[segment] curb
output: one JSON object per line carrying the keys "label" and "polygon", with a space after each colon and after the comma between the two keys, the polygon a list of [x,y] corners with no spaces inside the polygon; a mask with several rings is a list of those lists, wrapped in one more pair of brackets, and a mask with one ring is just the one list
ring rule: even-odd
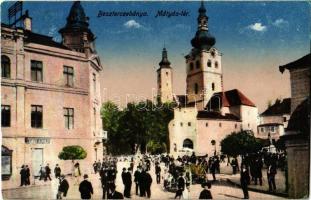
{"label": "curb", "polygon": [[[288,198],[288,194],[284,193],[276,192],[271,192],[263,190],[261,190],[253,188],[248,187],[248,190],[251,191],[262,193],[267,194],[278,196]],[[235,186],[240,187],[241,187],[241,185],[236,183],[232,181],[228,178],[227,177],[227,182]]]}

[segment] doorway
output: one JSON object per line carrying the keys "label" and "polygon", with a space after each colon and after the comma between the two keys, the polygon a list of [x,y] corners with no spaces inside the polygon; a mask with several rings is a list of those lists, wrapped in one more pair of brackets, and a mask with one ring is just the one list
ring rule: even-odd
{"label": "doorway", "polygon": [[43,148],[35,148],[33,149],[32,150],[32,165],[33,175],[36,176],[40,176],[40,166],[43,165]]}

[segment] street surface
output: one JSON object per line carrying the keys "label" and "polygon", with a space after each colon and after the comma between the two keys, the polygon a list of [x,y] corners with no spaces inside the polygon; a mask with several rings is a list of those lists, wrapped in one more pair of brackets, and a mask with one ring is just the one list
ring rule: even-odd
{"label": "street surface", "polygon": [[[3,199],[55,199],[57,191],[58,185],[58,180],[54,178],[51,182],[46,181],[45,185],[37,186],[32,186],[14,189],[6,190],[2,191]],[[243,193],[241,189],[233,186],[226,182],[226,178],[230,178],[231,175],[222,174],[218,174],[217,177],[220,181],[213,185],[212,186],[211,191],[214,199],[243,199]],[[154,170],[154,166],[152,165],[150,173],[153,179],[151,191],[151,199],[174,199],[175,195],[176,194],[163,190],[162,186],[163,180],[161,180],[161,184],[156,184],[156,179]],[[94,191],[93,199],[102,199],[102,191],[100,182],[98,174],[89,174],[89,179],[92,183]],[[70,177],[66,177],[69,182],[70,187],[68,192],[67,199],[80,199],[80,194],[78,190],[79,185],[74,185],[74,180]],[[118,172],[116,182],[117,189],[116,190],[122,193],[124,188],[122,182],[121,176],[122,168],[124,167],[129,168],[129,162],[118,162]],[[251,199],[281,199],[281,197],[255,192],[249,191],[249,195]],[[190,191],[191,195],[191,199],[198,199],[199,195],[202,190],[201,186],[197,184],[198,185],[191,185]],[[131,191],[132,199],[147,199],[135,195],[135,183],[133,183]],[[209,180],[213,179],[210,175]],[[90,168],[92,167],[90,164]],[[82,171],[83,174],[83,168]]]}

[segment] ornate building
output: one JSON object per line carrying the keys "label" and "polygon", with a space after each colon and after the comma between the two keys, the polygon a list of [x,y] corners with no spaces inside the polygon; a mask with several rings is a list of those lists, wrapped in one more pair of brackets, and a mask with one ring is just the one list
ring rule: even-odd
{"label": "ornate building", "polygon": [[[191,40],[192,48],[191,52],[185,57],[186,63],[186,71],[187,75],[186,80],[186,95],[174,96],[174,100],[178,104],[178,108],[174,109],[174,118],[169,124],[170,153],[174,155],[178,155],[186,148],[190,148],[198,154],[204,155],[207,154],[211,155],[220,151],[220,141],[229,134],[242,130],[252,130],[255,134],[257,131],[257,124],[258,110],[254,103],[238,90],[236,89],[228,91],[223,91],[222,68],[221,59],[222,55],[219,50],[215,47],[216,41],[214,37],[209,33],[208,24],[208,17],[206,14],[206,10],[202,2],[198,12],[199,14],[197,19],[198,27],[194,38]],[[160,95],[161,99],[165,97]]]}
{"label": "ornate building", "polygon": [[41,165],[49,164],[53,168],[58,163],[65,174],[71,173],[71,161],[62,161],[58,159],[58,155],[64,146],[73,145],[81,145],[87,152],[87,158],[80,161],[82,172],[86,173],[90,163],[97,159],[101,159],[103,154],[102,138],[103,140],[102,122],[100,116],[101,97],[100,92],[100,75],[103,68],[94,47],[95,38],[89,27],[89,23],[80,2],[74,2],[69,13],[66,26],[59,31],[62,36],[62,43],[55,42],[51,37],[32,32],[31,27],[31,19],[26,11],[24,18],[24,27],[14,27],[1,23],[1,56],[2,78],[1,83],[2,149],[2,174],[2,188],[8,188],[17,187],[20,183],[20,170],[22,165],[29,165],[31,172],[31,179],[38,175]]}

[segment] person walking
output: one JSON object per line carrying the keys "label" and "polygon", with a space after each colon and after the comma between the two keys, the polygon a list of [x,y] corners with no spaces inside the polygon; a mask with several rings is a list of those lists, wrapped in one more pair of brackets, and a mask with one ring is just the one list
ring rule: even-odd
{"label": "person walking", "polygon": [[98,164],[95,160],[93,164],[94,173],[96,174],[96,172],[97,174]]}
{"label": "person walking", "polygon": [[125,186],[124,197],[129,198],[131,198],[131,193],[130,195],[131,191],[132,181],[131,172],[131,168],[128,168],[127,172],[125,174]]}
{"label": "person walking", "polygon": [[47,164],[45,168],[45,174],[46,172],[44,181],[47,181],[48,178],[51,182],[51,176],[50,178],[51,170],[49,166],[49,164]]}
{"label": "person walking", "polygon": [[134,174],[134,180],[135,184],[136,188],[135,186],[136,195],[138,195],[139,185],[139,183],[141,175],[141,168],[142,167],[138,166]]}
{"label": "person walking", "polygon": [[67,180],[65,178],[65,174],[64,176],[63,174],[59,176],[59,184],[57,196],[57,199],[62,199],[62,198],[67,196],[67,193],[69,188],[69,184]]}
{"label": "person walking", "polygon": [[91,182],[88,181],[88,175],[86,174],[82,177],[84,177],[84,180],[80,183],[79,187],[79,191],[81,195],[81,199],[91,199],[91,197],[93,193],[93,188]]}
{"label": "person walking", "polygon": [[273,192],[276,190],[275,177],[275,176],[277,173],[276,165],[273,161],[272,164],[270,164],[267,170],[267,176],[269,187],[269,192],[270,192],[274,191]]}
{"label": "person walking", "polygon": [[145,169],[142,169],[142,171],[140,175],[139,186],[140,193],[140,197],[145,197],[146,195],[146,175],[147,177]]}
{"label": "person walking", "polygon": [[152,178],[150,174],[149,175],[148,170],[145,174],[145,181],[144,179],[145,183],[145,189],[147,196],[147,198],[151,198],[151,190]]}
{"label": "person walking", "polygon": [[161,166],[160,168],[159,163],[156,163],[155,169],[156,177],[157,184],[160,184],[161,176]]}
{"label": "person walking", "polygon": [[110,193],[108,195],[108,199],[124,199],[123,195],[119,192],[115,190],[116,188],[115,184],[112,184],[110,188]]}
{"label": "person walking", "polygon": [[204,188],[201,192],[199,196],[199,199],[213,199],[212,195],[209,189],[211,188],[211,183],[209,182],[204,182],[202,185],[203,189]]}
{"label": "person walking", "polygon": [[80,167],[79,163],[76,163],[74,166],[74,173],[75,181],[75,185],[78,185],[79,183],[81,174]]}
{"label": "person walking", "polygon": [[57,163],[54,169],[54,172],[55,178],[60,178],[61,173],[61,169]]}
{"label": "person walking", "polygon": [[41,165],[40,164],[40,169],[39,173],[40,177],[39,180],[45,179],[46,176],[45,167],[44,167]]}
{"label": "person walking", "polygon": [[126,198],[127,194],[126,196],[127,189],[126,180],[126,169],[125,166],[122,170],[121,176],[123,185],[124,185],[124,190],[123,194]]}
{"label": "person walking", "polygon": [[101,182],[103,191],[103,199],[106,199],[106,195],[107,193],[107,197],[109,192],[108,183],[108,173],[106,165],[105,167],[104,165],[100,171]]}
{"label": "person walking", "polygon": [[244,199],[248,199],[249,198],[248,189],[248,185],[250,181],[249,172],[245,164],[243,163],[241,166],[240,180],[242,191],[243,189]]}
{"label": "person walking", "polygon": [[29,165],[26,165],[25,170],[25,185],[30,185],[30,170],[28,166]]}
{"label": "person walking", "polygon": [[180,171],[179,176],[177,180],[177,186],[178,188],[175,195],[175,199],[178,198],[180,199],[182,196],[182,194],[185,188],[185,181],[184,177],[183,177],[181,172]]}
{"label": "person walking", "polygon": [[22,165],[20,172],[21,179],[21,183],[20,186],[26,185],[26,170],[24,165]]}

